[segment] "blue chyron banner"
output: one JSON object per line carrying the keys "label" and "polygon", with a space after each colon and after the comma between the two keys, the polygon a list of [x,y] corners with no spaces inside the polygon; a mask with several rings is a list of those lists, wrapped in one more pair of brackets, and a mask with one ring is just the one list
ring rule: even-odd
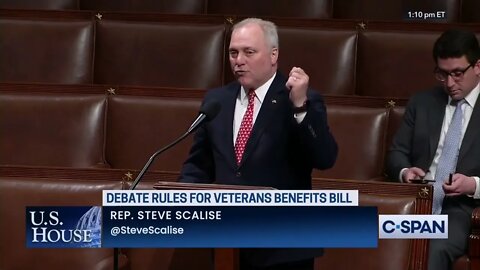
{"label": "blue chyron banner", "polygon": [[378,215],[376,207],[367,207],[349,206],[345,207],[293,206],[103,206],[85,206],[81,207],[63,206],[47,206],[45,207],[27,207],[25,212],[26,218],[26,246],[30,248],[72,248],[125,247],[138,248],[142,247],[169,248],[220,248],[227,247],[238,248],[291,247],[374,248],[378,246]]}
{"label": "blue chyron banner", "polygon": [[26,246],[29,248],[97,248],[101,247],[101,215],[102,208],[99,206],[88,206],[74,207],[70,206],[60,207],[26,207]]}
{"label": "blue chyron banner", "polygon": [[186,207],[168,206],[132,207],[104,206],[102,212],[103,216],[102,233],[102,247],[132,247],[136,248],[151,247],[206,248],[278,248],[282,247],[303,248],[323,247],[328,248],[376,248],[378,244],[378,213],[376,207],[326,207],[304,206],[284,206],[280,207],[268,206],[190,206]]}

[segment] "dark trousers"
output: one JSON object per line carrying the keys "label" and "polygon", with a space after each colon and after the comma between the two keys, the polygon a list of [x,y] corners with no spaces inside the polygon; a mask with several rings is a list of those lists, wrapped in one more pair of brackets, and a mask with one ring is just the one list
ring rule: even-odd
{"label": "dark trousers", "polygon": [[314,258],[304,260],[285,263],[273,265],[265,267],[256,267],[251,265],[247,262],[243,260],[240,261],[240,270],[313,270],[314,268]]}
{"label": "dark trousers", "polygon": [[471,214],[476,204],[473,199],[465,196],[456,196],[452,197],[445,197],[442,208],[442,214],[447,214],[448,216],[449,227],[448,232],[449,236],[448,239],[431,239],[429,245],[429,251],[428,270],[448,270],[453,269],[453,264],[455,260],[467,253],[468,241],[471,225]]}

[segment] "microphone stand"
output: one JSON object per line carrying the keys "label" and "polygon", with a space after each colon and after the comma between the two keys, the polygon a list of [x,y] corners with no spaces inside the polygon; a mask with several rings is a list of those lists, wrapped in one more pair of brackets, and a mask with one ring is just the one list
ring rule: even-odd
{"label": "microphone stand", "polygon": [[[153,162],[158,155],[164,152],[177,144],[189,135],[196,127],[197,126],[194,127],[195,122],[189,129],[188,131],[171,143],[156,152],[151,156],[130,187],[129,190],[135,190],[136,186],[137,186],[141,179]],[[118,262],[119,254],[119,248],[114,248],[114,255],[113,259],[114,261],[114,265],[113,269],[118,270],[119,268]]]}
{"label": "microphone stand", "polygon": [[[206,120],[213,119],[218,113],[220,109],[220,104],[217,102],[213,102],[208,104],[204,104],[200,109],[200,113],[199,115],[185,133],[174,141],[161,149],[157,151],[151,156],[142,169],[128,190],[135,190],[136,187],[145,173],[158,155],[169,149],[177,144],[188,136]],[[114,270],[118,270],[119,265],[118,264],[119,248],[114,248],[114,255],[113,259],[114,261],[113,266]]]}
{"label": "microphone stand", "polygon": [[187,131],[187,132],[168,145],[159,150],[152,155],[149,159],[132,184],[129,189],[130,190],[135,190],[136,187],[145,173],[158,155],[169,149],[181,141],[191,133]]}

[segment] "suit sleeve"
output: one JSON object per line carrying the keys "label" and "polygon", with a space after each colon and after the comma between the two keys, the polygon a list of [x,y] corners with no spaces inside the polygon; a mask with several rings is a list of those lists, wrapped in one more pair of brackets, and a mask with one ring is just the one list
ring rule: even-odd
{"label": "suit sleeve", "polygon": [[309,91],[308,95],[308,99],[310,103],[307,113],[304,119],[300,124],[296,123],[299,128],[299,136],[301,144],[304,149],[304,153],[308,153],[312,167],[318,169],[327,169],[332,167],[335,163],[338,153],[338,146],[329,128],[327,118],[327,113],[325,105],[320,95],[313,92]]}
{"label": "suit sleeve", "polygon": [[398,179],[400,172],[403,168],[408,168],[412,167],[411,157],[411,153],[413,148],[413,139],[415,127],[415,120],[416,110],[415,99],[411,99],[413,100],[407,105],[406,109],[401,126],[394,136],[392,144],[388,152],[387,157],[387,174],[390,179]]}

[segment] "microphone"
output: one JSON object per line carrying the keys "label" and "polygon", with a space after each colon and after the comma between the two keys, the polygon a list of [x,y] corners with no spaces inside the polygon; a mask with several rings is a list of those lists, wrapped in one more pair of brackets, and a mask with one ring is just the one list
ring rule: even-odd
{"label": "microphone", "polygon": [[168,145],[154,153],[149,159],[132,184],[128,190],[134,190],[156,157],[160,154],[177,144],[184,139],[204,123],[213,119],[214,119],[221,109],[221,105],[216,101],[205,103],[200,108],[198,117],[194,121],[185,133],[174,141]]}
{"label": "microphone", "polygon": [[187,131],[187,135],[194,131],[197,128],[205,121],[209,121],[216,117],[216,116],[220,110],[221,106],[218,102],[215,101],[210,103],[205,104],[200,108],[198,117],[197,117]]}

